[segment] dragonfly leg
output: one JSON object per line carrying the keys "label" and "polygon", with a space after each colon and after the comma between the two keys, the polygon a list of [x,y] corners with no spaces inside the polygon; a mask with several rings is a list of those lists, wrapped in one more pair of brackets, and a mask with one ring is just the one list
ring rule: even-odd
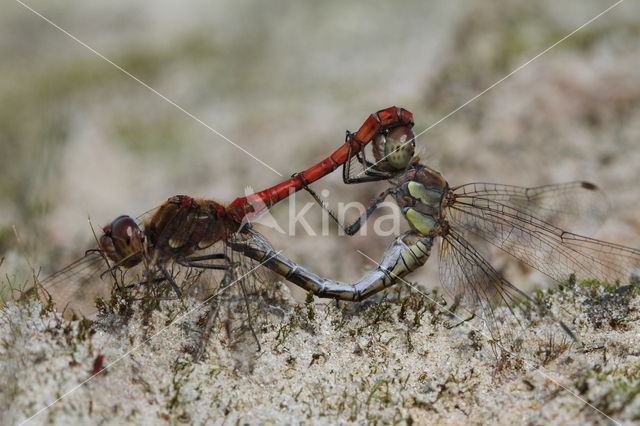
{"label": "dragonfly leg", "polygon": [[228,270],[230,266],[226,265],[213,265],[198,263],[190,262],[186,263],[178,262],[177,263],[183,266],[196,268],[200,269],[221,270]]}
{"label": "dragonfly leg", "polygon": [[305,184],[303,187],[314,199],[321,207],[322,209],[326,211],[336,224],[344,231],[345,229],[344,225],[343,225],[335,214],[324,202],[317,194],[315,191]]}
{"label": "dragonfly leg", "polygon": [[362,300],[395,284],[399,279],[423,265],[428,260],[433,242],[433,237],[421,235],[415,231],[410,231],[396,238],[387,248],[377,267],[353,283],[346,283],[322,277],[297,264],[281,253],[278,253],[262,235],[253,231],[243,235],[244,240],[229,241],[229,247],[251,258],[307,291],[311,292],[318,297],[352,301]]}
{"label": "dragonfly leg", "polygon": [[191,256],[184,258],[185,260],[190,261],[215,260],[213,259],[223,259],[228,262],[230,262],[230,260],[226,254],[222,253],[215,253],[213,254],[204,255],[198,256]]}
{"label": "dragonfly leg", "polygon": [[164,277],[170,284],[177,296],[178,297],[182,297],[182,293],[179,287],[171,275],[165,267],[161,265],[160,267],[159,267],[162,272]]}
{"label": "dragonfly leg", "polygon": [[356,178],[351,178],[346,181],[347,184],[365,182],[371,181],[388,180],[396,176],[399,171],[395,172],[387,171],[376,169],[377,163],[372,162],[368,161],[365,150],[361,150],[356,156],[357,159],[360,163],[364,169],[362,173],[363,173],[371,179],[369,180],[360,180],[360,181]]}
{"label": "dragonfly leg", "polygon": [[[191,256],[176,260],[176,264],[177,263],[183,266],[203,269],[222,270],[228,270],[229,268],[230,259],[223,253],[216,253],[214,254],[205,255],[197,256]],[[221,260],[219,259],[225,260],[225,264],[219,265],[214,265],[206,263],[201,263],[202,261],[213,260]]]}
{"label": "dragonfly leg", "polygon": [[317,194],[317,193],[305,185],[305,190],[311,194],[314,199],[329,215],[347,235],[353,235],[359,231],[363,223],[368,219],[384,200],[388,196],[394,193],[397,189],[392,187],[384,191],[380,194],[372,201],[363,214],[350,225],[343,225],[337,217],[326,205],[322,199]]}
{"label": "dragonfly leg", "polygon": [[[159,278],[154,278],[150,280],[145,280],[140,282],[139,284],[142,285],[157,284],[161,283],[167,279],[163,277],[162,278],[158,277]],[[130,284],[126,286],[124,287],[126,288],[132,288],[136,286],[138,284]]]}
{"label": "dragonfly leg", "polygon": [[[145,301],[152,300],[156,301],[161,300],[175,300],[181,297],[181,292],[174,296],[160,296],[156,295],[137,297],[127,297],[126,300],[131,301]],[[139,285],[146,286],[160,284],[169,280],[165,275],[161,277],[157,277],[138,282]],[[125,289],[129,289],[133,288],[138,285],[138,284],[130,284],[124,287]],[[173,287],[174,291],[177,286]]]}
{"label": "dragonfly leg", "polygon": [[[233,269],[230,265],[226,270],[224,275],[216,292],[208,300],[210,305],[206,320],[202,330],[202,332],[199,344],[194,355],[194,361],[199,361],[204,353],[211,334],[211,331],[220,312],[220,299],[219,295],[227,290],[227,288],[233,284]],[[228,260],[227,256],[223,254],[219,254],[224,258]]]}
{"label": "dragonfly leg", "polygon": [[202,333],[199,344],[194,355],[194,359],[196,362],[199,361],[204,353],[211,334],[211,331],[218,316],[220,307],[219,299],[216,297],[212,297],[210,301],[210,306],[205,324]]}
{"label": "dragonfly leg", "polygon": [[[368,161],[364,149],[355,155],[353,154],[351,145],[349,145],[347,160],[343,166],[343,182],[346,184],[351,184],[371,182],[387,180],[395,176],[393,173],[380,171],[373,168],[375,164]],[[364,168],[364,176],[359,175],[355,177],[351,177],[352,162],[354,157]],[[354,135],[347,130],[347,140]]]}
{"label": "dragonfly leg", "polygon": [[261,345],[257,335],[255,329],[253,322],[252,315],[249,303],[248,297],[248,293],[245,285],[244,280],[240,280],[239,284],[242,292],[246,310],[247,312],[247,316],[249,328],[255,341],[257,345],[257,352],[261,352]]}

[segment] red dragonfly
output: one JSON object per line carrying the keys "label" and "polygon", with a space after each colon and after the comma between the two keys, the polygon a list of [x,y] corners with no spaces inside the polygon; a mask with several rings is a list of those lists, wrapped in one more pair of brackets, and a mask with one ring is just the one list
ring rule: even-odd
{"label": "red dragonfly", "polygon": [[[372,141],[388,140],[389,146],[404,144],[405,139],[393,141],[397,134],[412,136],[413,116],[409,111],[393,106],[370,115],[355,134],[348,132],[345,143],[324,160],[283,182],[254,194],[236,199],[227,206],[211,200],[197,199],[182,195],[172,197],[151,212],[140,224],[129,216],[120,216],[103,228],[103,232],[98,241],[98,249],[89,250],[84,257],[42,281],[43,288],[48,289],[64,281],[67,292],[75,292],[69,284],[71,280],[79,287],[97,271],[104,259],[113,262],[103,273],[121,268],[127,270],[141,264],[145,267],[146,280],[156,279],[156,273],[160,274],[160,280],[168,281],[178,295],[182,294],[167,266],[173,263],[192,268],[220,270],[228,269],[225,253],[193,254],[211,247],[218,242],[223,242],[241,229],[252,219],[282,200],[333,171],[354,156],[360,157],[364,147]],[[210,263],[221,259],[222,264]]]}

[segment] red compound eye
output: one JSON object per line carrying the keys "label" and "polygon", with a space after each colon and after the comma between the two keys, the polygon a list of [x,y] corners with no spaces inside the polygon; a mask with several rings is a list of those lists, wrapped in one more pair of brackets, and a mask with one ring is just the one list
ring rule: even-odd
{"label": "red compound eye", "polygon": [[128,268],[133,266],[141,261],[144,247],[144,235],[134,220],[129,216],[122,216],[117,218],[110,224],[103,228],[104,234],[100,237],[99,242],[100,247],[111,260],[120,265]]}

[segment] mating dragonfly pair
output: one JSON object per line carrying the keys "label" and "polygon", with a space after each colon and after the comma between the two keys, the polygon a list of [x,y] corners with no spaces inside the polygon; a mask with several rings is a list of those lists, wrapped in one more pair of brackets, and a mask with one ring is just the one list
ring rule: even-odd
{"label": "mating dragonfly pair", "polygon": [[[582,236],[565,230],[576,218],[590,213],[590,208],[601,209],[601,193],[595,185],[585,182],[577,182],[528,188],[490,183],[471,183],[451,188],[441,173],[422,163],[416,154],[413,115],[402,108],[390,107],[371,115],[355,133],[347,133],[346,142],[327,158],[284,182],[255,194],[237,199],[227,206],[214,201],[181,196],[171,197],[139,224],[129,216],[121,216],[105,227],[97,249],[62,271],[43,281],[44,287],[75,275],[78,270],[106,259],[111,262],[107,271],[130,268],[143,263],[147,284],[158,280],[169,282],[179,296],[181,290],[167,267],[174,264],[190,268],[227,270],[229,266],[225,253],[197,254],[221,241],[233,251],[256,261],[316,296],[351,301],[362,300],[401,281],[427,261],[436,241],[440,242],[440,274],[443,287],[455,300],[477,306],[490,330],[496,331],[498,305],[506,304],[510,309],[520,301],[537,304],[494,269],[476,247],[478,241],[493,245],[557,281],[567,280],[571,274],[577,279],[596,279],[613,282],[626,280],[640,264],[640,250]],[[250,226],[249,221],[298,190],[307,189],[324,209],[324,205],[308,186],[341,166],[344,180],[348,184],[388,180],[392,186],[380,194],[354,223],[348,226],[340,224],[348,235],[355,234],[386,197],[393,196],[411,229],[396,237],[385,251],[377,267],[352,284],[321,277],[276,251],[270,243]],[[365,147],[372,146],[373,162],[368,160]],[[360,174],[353,173],[355,163],[360,163]]]}

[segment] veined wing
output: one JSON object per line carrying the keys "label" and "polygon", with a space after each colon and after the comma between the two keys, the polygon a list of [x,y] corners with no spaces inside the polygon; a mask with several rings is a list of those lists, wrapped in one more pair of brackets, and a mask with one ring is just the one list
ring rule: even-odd
{"label": "veined wing", "polygon": [[104,294],[109,291],[112,281],[111,276],[102,276],[102,273],[108,269],[107,263],[101,254],[95,251],[90,251],[84,256],[78,259],[59,271],[39,281],[39,285],[51,296],[60,311],[68,309],[80,314],[87,315],[94,311],[93,302],[95,296]]}
{"label": "veined wing", "polygon": [[611,282],[627,280],[633,270],[640,267],[640,250],[602,241],[572,233],[534,216],[527,210],[484,196],[466,196],[457,197],[447,210],[447,217],[452,227],[472,234],[502,249],[519,260],[558,281],[566,280],[573,272],[579,280],[593,278]]}
{"label": "veined wing", "polygon": [[[512,284],[498,273],[463,236],[454,229],[450,229],[449,233],[443,237],[441,244],[439,269],[443,287],[456,301],[463,301],[467,304],[481,308],[479,315],[489,330],[494,339],[512,341],[531,330],[524,324],[530,320],[530,313],[526,310],[521,310],[522,306],[519,302],[527,300],[530,306],[538,308],[544,313],[538,320],[546,320],[560,325],[570,336],[574,336],[569,329],[549,312]],[[515,329],[507,317],[510,313],[520,326]],[[506,306],[507,310],[498,309],[502,305]]]}
{"label": "veined wing", "polygon": [[91,275],[97,271],[103,264],[104,260],[101,255],[97,252],[90,251],[84,256],[76,260],[65,267],[41,280],[40,283],[46,289],[52,289],[61,283],[63,283],[73,277],[81,277]]}
{"label": "veined wing", "polygon": [[526,187],[489,183],[470,183],[453,188],[456,198],[462,202],[470,198],[480,198],[487,199],[529,214],[543,221],[563,229],[582,234],[589,234],[596,230],[606,218],[609,208],[609,204],[604,193],[594,184],[582,181],[532,187]]}
{"label": "veined wing", "polygon": [[[117,266],[112,263],[108,264],[103,254],[97,249],[88,250],[84,256],[74,261],[62,269],[38,281],[39,286],[47,292],[52,298],[59,310],[70,309],[75,312],[87,316],[95,312],[95,297],[108,295],[114,280],[112,275],[107,273],[110,267]],[[155,209],[151,209],[137,218],[136,222],[141,226],[144,221]]]}

